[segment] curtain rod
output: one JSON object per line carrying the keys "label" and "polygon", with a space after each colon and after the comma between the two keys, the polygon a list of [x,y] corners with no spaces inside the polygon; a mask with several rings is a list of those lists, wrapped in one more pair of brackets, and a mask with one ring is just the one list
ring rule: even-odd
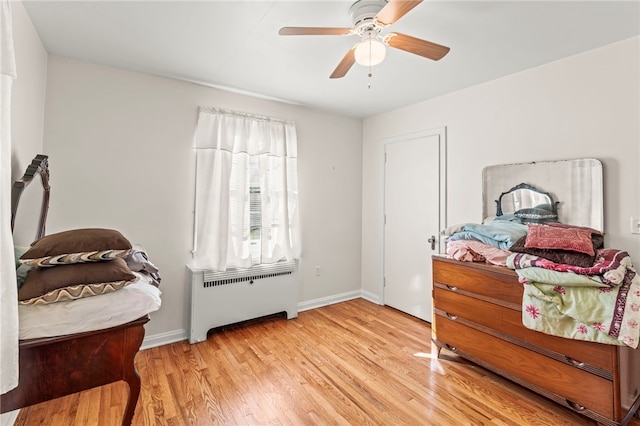
{"label": "curtain rod", "polygon": [[202,112],[239,117],[248,118],[264,121],[295,125],[294,121],[285,120],[268,116],[238,111],[224,109],[213,107],[204,107],[202,106],[198,108]]}

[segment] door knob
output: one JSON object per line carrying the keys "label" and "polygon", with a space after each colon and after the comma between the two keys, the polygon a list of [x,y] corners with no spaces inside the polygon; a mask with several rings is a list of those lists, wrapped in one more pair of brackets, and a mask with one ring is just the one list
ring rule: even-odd
{"label": "door knob", "polygon": [[436,239],[435,236],[432,235],[428,240],[428,241],[431,245],[431,249],[434,250],[435,250]]}

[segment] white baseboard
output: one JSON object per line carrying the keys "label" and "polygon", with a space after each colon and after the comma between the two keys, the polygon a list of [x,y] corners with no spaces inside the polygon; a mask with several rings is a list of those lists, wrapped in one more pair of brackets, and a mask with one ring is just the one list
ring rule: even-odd
{"label": "white baseboard", "polygon": [[381,305],[383,304],[379,295],[375,293],[370,292],[366,290],[361,290],[361,297],[364,299],[376,304]]}
{"label": "white baseboard", "polygon": [[173,343],[188,339],[187,330],[182,329],[151,335],[145,337],[141,346],[140,350],[142,350]]}
{"label": "white baseboard", "polygon": [[333,304],[338,303],[349,300],[355,299],[361,297],[361,290],[354,290],[356,291],[347,292],[330,296],[302,302],[298,304],[298,310],[299,312]]}
{"label": "white baseboard", "polygon": [[0,415],[0,426],[13,426],[17,418],[20,411],[20,409],[19,409],[1,414]]}
{"label": "white baseboard", "polygon": [[[377,294],[364,290],[355,290],[352,291],[316,299],[298,303],[298,312],[300,312],[350,300],[358,298],[363,298],[373,303],[380,304],[380,298]],[[145,337],[141,346],[141,350],[169,344],[189,339],[186,330],[182,329],[153,335],[149,335]],[[0,426],[5,426],[4,423]]]}

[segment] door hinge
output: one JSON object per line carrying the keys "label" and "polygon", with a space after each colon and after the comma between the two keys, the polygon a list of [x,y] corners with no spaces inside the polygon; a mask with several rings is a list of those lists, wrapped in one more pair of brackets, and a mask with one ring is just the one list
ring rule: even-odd
{"label": "door hinge", "polygon": [[386,287],[386,277],[383,277],[383,287]]}

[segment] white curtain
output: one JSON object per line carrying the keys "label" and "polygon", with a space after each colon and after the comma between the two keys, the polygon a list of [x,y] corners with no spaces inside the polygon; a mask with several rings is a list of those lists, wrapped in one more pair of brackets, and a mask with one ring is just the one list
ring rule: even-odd
{"label": "white curtain", "polygon": [[11,174],[11,92],[13,80],[16,76],[16,71],[12,32],[12,25],[10,4],[8,0],[0,0],[0,156],[0,205],[2,210],[0,214],[0,363],[0,393],[4,393],[16,387],[18,382],[18,319],[17,290],[14,257],[13,242],[10,223],[11,217],[11,187],[12,183]]}
{"label": "white curtain", "polygon": [[[250,229],[250,189],[259,179],[260,207],[260,263],[266,264],[299,258],[300,246],[298,210],[297,159],[297,139],[294,123],[262,116],[209,108],[200,108],[194,143],[196,151],[196,176],[194,248],[194,267],[222,271],[233,268],[246,268],[252,265]],[[252,167],[257,167],[257,175],[251,176]]]}

